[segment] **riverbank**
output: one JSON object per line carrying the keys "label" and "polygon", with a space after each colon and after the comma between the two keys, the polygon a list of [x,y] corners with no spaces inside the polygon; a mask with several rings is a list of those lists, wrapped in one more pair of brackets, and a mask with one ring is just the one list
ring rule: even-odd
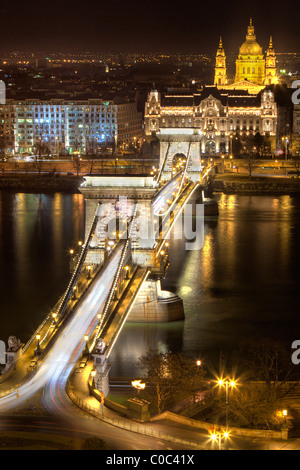
{"label": "riverbank", "polygon": [[79,193],[78,189],[80,185],[84,180],[82,176],[72,175],[50,174],[49,173],[40,175],[36,174],[27,175],[29,174],[7,174],[0,177],[0,190],[11,191],[16,191],[26,193],[51,193],[55,192],[70,193]]}
{"label": "riverbank", "polygon": [[225,194],[242,194],[261,195],[283,195],[300,196],[300,179],[296,178],[278,178],[253,176],[251,179],[248,175],[224,174],[214,176],[212,184],[214,192],[222,192]]}

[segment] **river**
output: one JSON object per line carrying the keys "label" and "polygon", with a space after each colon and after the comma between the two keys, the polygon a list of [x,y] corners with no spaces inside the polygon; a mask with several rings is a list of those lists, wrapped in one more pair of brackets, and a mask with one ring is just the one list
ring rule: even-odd
{"label": "river", "polygon": [[[258,335],[282,341],[288,346],[299,336],[300,278],[300,198],[217,194],[215,198],[219,204],[219,217],[206,218],[204,244],[200,251],[185,251],[184,240],[170,240],[170,265],[166,277],[162,282],[162,287],[178,293],[183,299],[186,317],[184,321],[165,324],[126,324],[110,357],[112,365],[111,376],[138,376],[136,364],[139,357],[150,347],[164,352],[169,351],[180,352],[188,357],[214,363],[238,348],[242,340]],[[7,341],[8,335],[15,335],[25,342],[63,292],[69,280],[69,250],[84,238],[84,199],[82,195],[56,193],[52,195],[45,195],[0,192],[0,339]]]}

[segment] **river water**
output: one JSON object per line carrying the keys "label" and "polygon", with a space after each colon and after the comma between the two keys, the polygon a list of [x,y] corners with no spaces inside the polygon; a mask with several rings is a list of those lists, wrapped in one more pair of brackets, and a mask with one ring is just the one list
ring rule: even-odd
{"label": "river water", "polygon": [[[300,338],[300,269],[300,198],[217,194],[215,198],[219,204],[219,217],[206,218],[204,245],[201,251],[185,251],[184,240],[170,240],[170,265],[166,277],[162,282],[162,287],[178,293],[183,299],[186,317],[184,321],[165,324],[126,324],[110,357],[112,365],[111,376],[134,376],[138,374],[136,363],[139,357],[150,347],[164,352],[169,351],[180,352],[188,357],[214,363],[238,348],[241,341],[254,336],[261,336],[283,341],[289,347],[294,340]],[[13,334],[25,342],[63,292],[69,280],[69,250],[84,238],[84,200],[82,195],[61,194],[45,195],[0,192],[0,339],[7,341],[8,336]]]}

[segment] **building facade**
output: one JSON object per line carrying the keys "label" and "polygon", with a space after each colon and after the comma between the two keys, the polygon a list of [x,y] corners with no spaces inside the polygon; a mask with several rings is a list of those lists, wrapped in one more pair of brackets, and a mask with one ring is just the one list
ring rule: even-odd
{"label": "building facade", "polygon": [[38,143],[43,143],[52,154],[67,154],[75,152],[89,154],[104,146],[113,144],[118,146],[129,143],[134,140],[140,141],[143,136],[143,129],[142,114],[137,111],[136,102],[120,101],[106,101],[91,99],[84,101],[53,100],[48,101],[30,100],[19,101],[7,100],[6,104],[0,105],[0,137],[8,150],[18,154],[29,153],[34,153]]}
{"label": "building facade", "polygon": [[292,134],[291,151],[292,155],[297,156],[295,157],[300,157],[300,104],[294,104],[293,113],[293,121]]}
{"label": "building facade", "polygon": [[201,137],[201,153],[206,155],[231,154],[232,150],[233,138],[238,134],[243,142],[249,137],[259,133],[270,140],[271,146],[271,151],[275,151],[276,137],[277,109],[274,93],[267,88],[255,96],[246,90],[235,90],[221,89],[214,86],[205,86],[201,93],[182,94],[175,93],[162,94],[154,89],[149,93],[145,108],[145,135],[151,135],[159,133],[160,129],[167,128],[174,129],[191,128],[197,129]]}

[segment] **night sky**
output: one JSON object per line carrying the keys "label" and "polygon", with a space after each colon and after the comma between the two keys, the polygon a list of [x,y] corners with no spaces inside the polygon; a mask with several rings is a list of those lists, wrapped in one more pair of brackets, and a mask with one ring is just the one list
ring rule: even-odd
{"label": "night sky", "polygon": [[5,53],[14,50],[54,51],[71,52],[87,50],[93,52],[140,52],[159,51],[202,53],[214,54],[218,43],[218,37],[222,35],[226,52],[237,53],[239,47],[244,40],[250,16],[252,17],[258,41],[265,51],[271,34],[277,52],[300,52],[300,9],[299,2],[294,0],[288,2],[268,1],[209,1],[193,0],[176,2],[168,0],[97,0],[76,1],[62,0],[50,0],[10,1],[1,2],[0,52]]}

